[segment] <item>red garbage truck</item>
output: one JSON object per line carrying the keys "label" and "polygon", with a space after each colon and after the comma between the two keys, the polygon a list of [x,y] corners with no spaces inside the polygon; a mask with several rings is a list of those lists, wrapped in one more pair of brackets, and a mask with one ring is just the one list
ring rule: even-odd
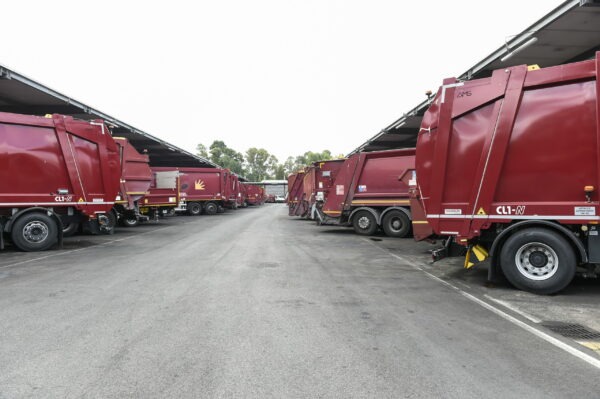
{"label": "red garbage truck", "polygon": [[[596,53],[595,59],[542,69],[524,65],[497,70],[488,78],[462,82],[453,78],[445,80],[423,118],[417,144],[416,169],[417,182],[413,197],[413,217],[424,223],[414,225],[416,239],[422,239],[435,235],[450,237],[449,241],[467,248],[465,266],[469,267],[490,257],[489,278],[500,272],[517,288],[540,294],[556,293],[565,288],[578,270],[593,276],[598,272],[600,261],[600,216],[599,209],[600,165],[599,90],[600,53]],[[433,254],[438,258],[444,255],[443,250]]]}
{"label": "red garbage truck", "polygon": [[101,231],[110,226],[109,216],[119,190],[121,172],[118,148],[103,120],[85,121],[62,115],[42,117],[0,113],[0,228],[2,232],[0,246],[4,247],[4,235],[8,236],[17,248],[24,251],[38,251],[45,250],[62,241],[63,227],[75,223],[87,222],[90,229]]}
{"label": "red garbage truck", "polygon": [[302,177],[302,181],[300,187],[299,197],[296,204],[293,215],[305,218],[309,216],[311,198],[312,200],[315,184],[315,165],[311,165],[305,168]]}
{"label": "red garbage truck", "polygon": [[113,209],[122,225],[131,227],[136,225],[142,220],[147,220],[147,216],[141,215],[139,210],[142,198],[148,194],[152,181],[152,171],[149,165],[149,159],[148,155],[139,153],[129,142],[126,138],[118,137],[113,137],[119,150],[121,169],[120,189]]}
{"label": "red garbage truck", "polygon": [[338,172],[344,163],[345,159],[336,159],[334,160],[321,161],[313,163],[313,177],[311,178],[312,184],[310,196],[308,198],[308,202],[309,212],[308,217],[311,219],[317,219],[317,203],[321,203],[325,202],[327,198],[332,191],[333,183],[337,176]]}
{"label": "red garbage truck", "polygon": [[228,201],[226,201],[225,206],[226,208],[235,209],[243,205],[239,179],[239,177],[234,173],[229,172],[229,186],[226,191]]}
{"label": "red garbage truck", "polygon": [[288,212],[289,216],[295,216],[299,201],[301,201],[302,197],[304,170],[291,174],[288,178],[288,194],[287,198],[288,206]]}
{"label": "red garbage truck", "polygon": [[180,198],[180,187],[179,172],[174,168],[164,168],[151,167],[151,178],[150,187],[147,193],[140,199],[140,213],[151,218],[156,220],[160,216],[167,214],[175,214],[175,209],[179,206]]}
{"label": "red garbage truck", "polygon": [[239,183],[239,185],[240,201],[239,199],[240,204],[239,206],[243,207],[241,208],[245,208],[248,206],[247,199],[247,186],[241,182],[237,182]]}
{"label": "red garbage truck", "polygon": [[404,237],[408,235],[411,229],[411,216],[407,177],[414,171],[415,153],[414,149],[395,150],[357,153],[348,158],[340,165],[335,178],[329,184],[330,188],[326,197],[321,201],[317,201],[317,223],[352,226],[356,233],[363,235],[372,235],[381,227],[386,235],[393,237]]}
{"label": "red garbage truck", "polygon": [[264,189],[257,185],[249,184],[245,184],[246,194],[246,201],[248,205],[262,205],[266,199],[264,193]]}
{"label": "red garbage truck", "polygon": [[157,172],[169,172],[176,176],[180,197],[177,210],[184,211],[191,215],[199,215],[203,213],[208,215],[212,215],[223,211],[224,207],[229,201],[231,189],[231,181],[229,177],[230,173],[228,169],[193,167],[153,167],[152,169]]}

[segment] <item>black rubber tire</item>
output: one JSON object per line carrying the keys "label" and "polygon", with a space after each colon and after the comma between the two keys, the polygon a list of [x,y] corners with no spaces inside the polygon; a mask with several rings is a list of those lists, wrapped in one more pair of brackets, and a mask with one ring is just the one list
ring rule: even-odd
{"label": "black rubber tire", "polygon": [[12,227],[11,237],[15,246],[21,250],[27,252],[42,251],[48,249],[58,241],[58,227],[56,221],[45,214],[37,212],[30,212],[18,218],[14,223]]}
{"label": "black rubber tire", "polygon": [[403,212],[399,210],[391,210],[385,214],[382,220],[382,228],[385,234],[390,237],[402,238],[406,237],[409,233],[411,228],[411,222],[408,216]]}
{"label": "black rubber tire", "polygon": [[205,208],[204,209],[206,214],[209,215],[214,215],[218,212],[218,208],[217,204],[212,202],[209,202],[205,204]]}
{"label": "black rubber tire", "polygon": [[354,230],[357,234],[362,235],[371,236],[376,232],[378,227],[376,219],[374,215],[370,212],[366,210],[361,210],[354,215],[352,219],[352,223]]}
{"label": "black rubber tire", "polygon": [[74,223],[70,223],[63,228],[63,237],[70,237],[76,234],[79,230],[80,224],[77,222],[72,222]]}
{"label": "black rubber tire", "polygon": [[202,207],[200,203],[195,202],[191,202],[187,204],[187,213],[192,216],[197,216],[201,214],[202,212]]}
{"label": "black rubber tire", "polygon": [[111,212],[106,213],[106,217],[107,216],[109,221],[107,226],[108,227],[101,231],[104,234],[110,235],[114,234],[118,219],[118,218],[114,210],[109,211]]}
{"label": "black rubber tire", "polygon": [[139,221],[136,215],[134,214],[126,214],[122,216],[121,221],[122,225],[125,227],[134,227],[138,225]]}
{"label": "black rubber tire", "polygon": [[[568,241],[558,233],[548,229],[540,228],[530,228],[514,232],[504,243],[500,252],[500,265],[505,276],[512,285],[522,290],[543,295],[556,293],[567,287],[574,278],[577,260],[573,249]],[[553,250],[557,260],[556,270],[552,276],[540,281],[527,276],[526,272],[520,272],[516,258],[519,250],[528,244],[535,245],[532,243],[539,243]],[[550,259],[540,251],[532,252],[542,254],[542,261]],[[531,264],[527,265],[532,268]]]}

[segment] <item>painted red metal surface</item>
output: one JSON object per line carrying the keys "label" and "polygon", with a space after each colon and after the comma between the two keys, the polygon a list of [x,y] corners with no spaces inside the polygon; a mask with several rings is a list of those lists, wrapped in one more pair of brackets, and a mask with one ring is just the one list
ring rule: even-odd
{"label": "painted red metal surface", "polygon": [[315,187],[316,177],[316,169],[314,165],[305,168],[302,180],[302,185],[301,189],[300,198],[295,209],[294,214],[295,216],[306,217],[308,216],[310,209],[310,205],[314,198]]}
{"label": "painted red metal surface", "polygon": [[[599,52],[593,60],[530,71],[525,65],[494,71],[490,78],[462,82],[446,78],[423,119],[417,145],[416,165],[418,186],[413,212],[418,206],[435,234],[455,236],[458,242],[465,244],[495,224],[506,224],[520,220],[547,220],[567,224],[597,224],[600,220],[598,191],[600,187],[600,106],[598,101],[600,57]],[[422,239],[431,234],[431,230],[415,230],[415,238]],[[586,198],[585,186],[593,187],[593,192]]]}
{"label": "painted red metal surface", "polygon": [[120,166],[118,149],[109,131],[101,120],[89,122],[58,115],[50,117],[38,117],[4,113],[0,113],[0,205],[0,213],[10,216],[12,208],[23,208],[37,206],[53,208],[55,213],[60,213],[71,207],[94,220],[98,214],[107,213],[113,206],[119,190]]}
{"label": "painted red metal surface", "polygon": [[180,183],[179,174],[176,168],[161,168],[151,167],[152,178],[150,187],[147,194],[141,199],[141,206],[148,208],[174,208],[178,206],[180,201]]}
{"label": "painted red metal surface", "polygon": [[303,186],[304,170],[303,170],[289,176],[288,179],[288,211],[289,216],[296,216],[296,210],[299,205],[299,203],[302,199]]}
{"label": "painted red metal surface", "polygon": [[232,173],[230,177],[232,181],[232,193],[230,196],[230,202],[231,206],[236,207],[236,208],[243,205],[245,198],[243,194],[240,181],[238,176]]}
{"label": "painted red metal surface", "polygon": [[316,200],[325,201],[334,188],[333,187],[333,183],[336,179],[338,173],[345,161],[345,159],[338,159],[334,160],[330,160],[317,162],[314,163],[315,171],[313,193],[313,198],[310,204],[312,206]]}
{"label": "painted red metal surface", "polygon": [[341,216],[343,212],[352,210],[352,208],[360,206],[379,207],[404,206],[409,205],[408,186],[402,177],[414,169],[415,149],[410,149],[359,153],[351,156],[339,165],[335,179],[331,182],[328,194],[323,203],[322,212],[329,217],[336,218]]}
{"label": "painted red metal surface", "polygon": [[171,167],[153,167],[152,170],[156,172],[177,172],[179,177],[179,184],[180,200],[188,202],[198,202],[205,201],[224,202],[228,200],[229,191],[229,171],[225,169],[213,168],[206,168],[184,167],[175,168]]}
{"label": "painted red metal surface", "polygon": [[249,184],[245,184],[246,194],[246,200],[249,205],[261,205],[265,200],[264,193],[264,189],[260,186]]}
{"label": "painted red metal surface", "polygon": [[120,156],[121,170],[120,188],[116,203],[123,205],[127,209],[134,209],[136,202],[140,200],[143,196],[147,195],[151,185],[152,179],[152,172],[149,165],[149,155],[141,154],[131,145],[127,139],[119,137],[113,137],[118,147]]}
{"label": "painted red metal surface", "polygon": [[247,205],[247,186],[241,182],[238,181],[239,186],[240,198],[241,205],[243,206]]}

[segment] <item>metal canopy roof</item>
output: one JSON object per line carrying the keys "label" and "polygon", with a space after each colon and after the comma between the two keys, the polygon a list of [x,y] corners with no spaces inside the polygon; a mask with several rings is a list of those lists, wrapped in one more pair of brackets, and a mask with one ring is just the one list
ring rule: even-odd
{"label": "metal canopy roof", "polygon": [[219,166],[206,159],[193,154],[138,129],[58,92],[0,65],[0,111],[36,115],[42,115],[56,113],[68,115],[87,120],[100,118],[106,121],[112,128],[113,136],[126,137],[139,152],[146,152],[149,156],[151,166],[200,167],[217,167]]}
{"label": "metal canopy roof", "polygon": [[[600,51],[600,0],[568,0],[562,4],[518,35],[509,40],[502,46],[459,76],[459,79],[466,80],[491,76],[493,70],[506,67],[525,64],[529,65],[537,64],[541,67],[546,67],[583,60],[593,57],[596,51]],[[415,147],[422,117],[429,105],[429,100],[425,100],[416,106],[356,149],[351,154],[362,151],[371,151]]]}

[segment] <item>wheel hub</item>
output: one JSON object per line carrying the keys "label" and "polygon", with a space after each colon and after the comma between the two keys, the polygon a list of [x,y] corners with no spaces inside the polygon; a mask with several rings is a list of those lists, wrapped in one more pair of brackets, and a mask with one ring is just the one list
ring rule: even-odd
{"label": "wheel hub", "polygon": [[401,229],[402,225],[402,223],[400,219],[398,218],[394,218],[391,223],[391,227],[395,230],[397,231]]}
{"label": "wheel hub", "polygon": [[358,219],[358,226],[362,229],[366,229],[369,227],[370,223],[369,218],[365,216],[363,216]]}
{"label": "wheel hub", "polygon": [[23,235],[24,239],[31,243],[38,243],[43,241],[47,238],[49,233],[47,225],[39,221],[34,221],[27,223],[23,229]]}
{"label": "wheel hub", "polygon": [[543,243],[534,242],[523,245],[517,252],[515,258],[516,266],[520,273],[529,279],[536,280],[544,280],[548,279],[554,275],[558,269],[559,262],[556,252],[549,246]]}
{"label": "wheel hub", "polygon": [[534,267],[541,268],[547,265],[548,263],[548,256],[544,253],[540,251],[535,251],[529,255],[529,260],[530,264]]}

